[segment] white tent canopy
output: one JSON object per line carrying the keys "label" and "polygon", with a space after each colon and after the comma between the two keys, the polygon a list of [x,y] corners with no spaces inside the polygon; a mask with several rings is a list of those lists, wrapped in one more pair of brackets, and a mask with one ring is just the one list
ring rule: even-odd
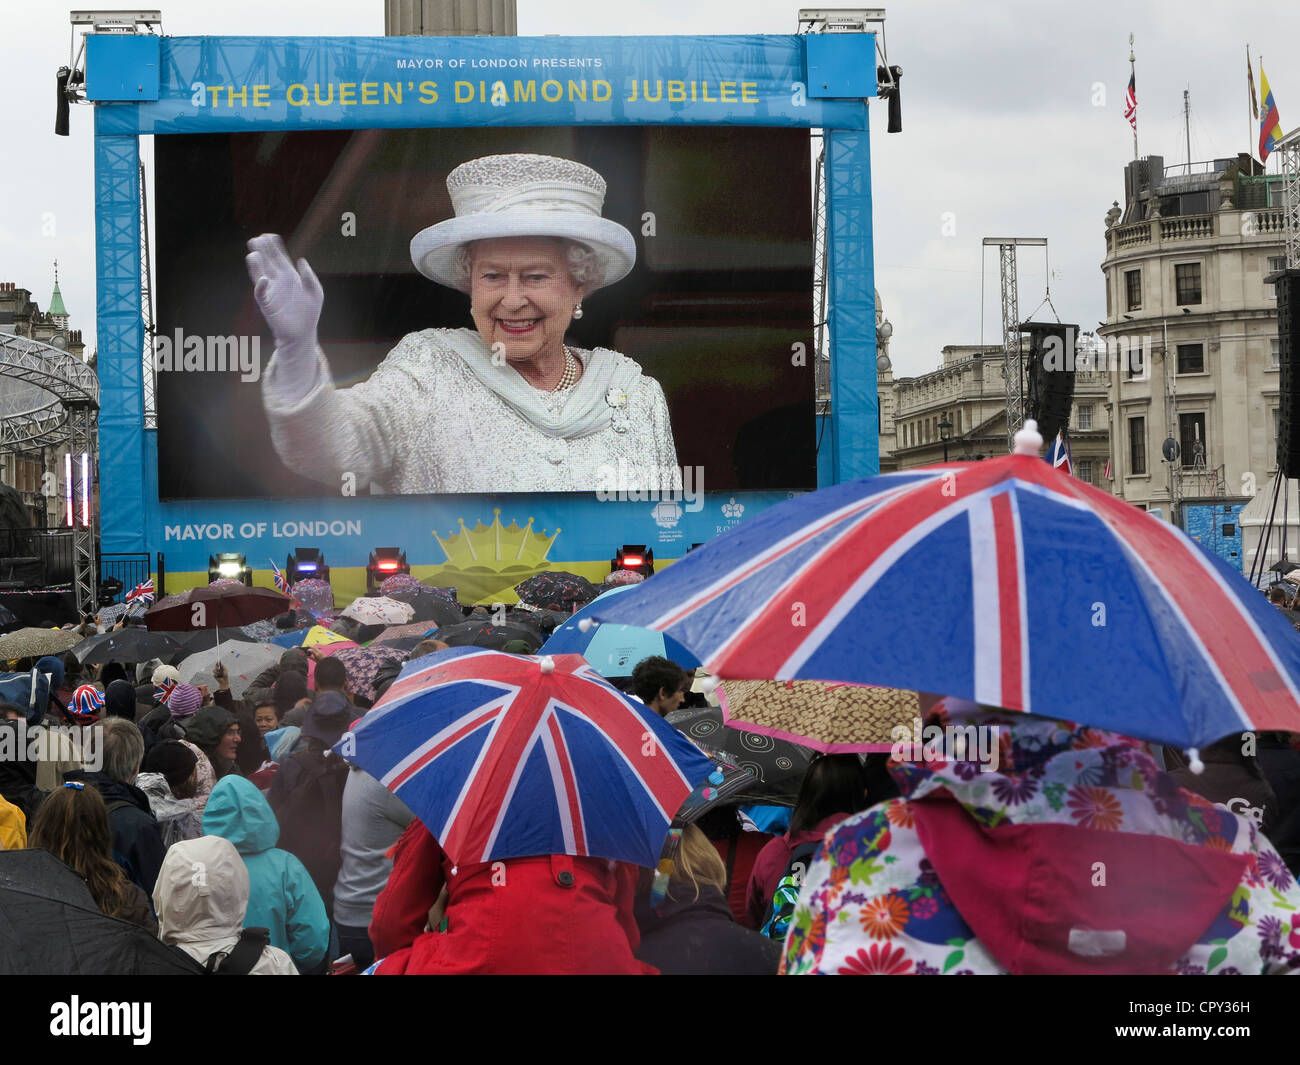
{"label": "white tent canopy", "polygon": [[1268,568],[1283,558],[1283,541],[1285,536],[1286,558],[1300,563],[1300,482],[1293,480],[1282,485],[1274,510],[1274,491],[1279,474],[1269,480],[1240,512],[1238,518],[1242,539],[1243,572],[1249,576],[1254,566],[1256,554],[1261,544],[1261,538],[1272,512],[1274,524],[1268,534],[1268,542],[1264,555],[1265,576],[1257,582],[1263,588],[1277,578]]}

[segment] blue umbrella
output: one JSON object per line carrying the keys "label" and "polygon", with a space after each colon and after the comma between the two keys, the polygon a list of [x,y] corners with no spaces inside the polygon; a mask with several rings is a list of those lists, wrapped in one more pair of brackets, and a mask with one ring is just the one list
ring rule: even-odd
{"label": "blue umbrella", "polygon": [[614,689],[578,656],[541,657],[513,655],[475,647],[455,647],[409,662],[376,706],[334,749],[383,783],[424,823],[453,863],[471,864],[546,853],[601,857],[655,867],[672,819],[692,789],[714,771],[712,763],[678,732],[640,702]]}
{"label": "blue umbrella", "polygon": [[268,642],[287,648],[301,646],[310,628],[305,627],[284,632],[271,638]]}
{"label": "blue umbrella", "polygon": [[700,666],[700,659],[672,636],[641,626],[594,622],[594,617],[597,610],[608,606],[611,597],[634,591],[641,585],[615,587],[604,593],[575,614],[555,631],[541,649],[540,654],[580,654],[604,677],[623,677],[631,675],[636,664],[645,658],[655,656],[667,658],[690,672]]}
{"label": "blue umbrella", "polygon": [[[1247,581],[1176,528],[1037,459],[1041,439],[1030,423],[1017,437],[1017,453],[1003,458],[910,470],[830,487],[775,506],[711,542],[618,599],[597,601],[598,619],[661,629],[699,653],[709,671],[723,678],[797,679],[874,685],[960,697],[989,705],[1068,720],[1193,750],[1245,729],[1300,731],[1300,643],[1293,628]],[[933,574],[943,573],[944,590],[933,587]]]}

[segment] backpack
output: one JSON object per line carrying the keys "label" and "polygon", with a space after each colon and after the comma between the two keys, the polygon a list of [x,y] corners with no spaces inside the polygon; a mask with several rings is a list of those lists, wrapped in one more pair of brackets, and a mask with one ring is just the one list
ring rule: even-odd
{"label": "backpack", "polygon": [[773,899],[769,904],[760,930],[762,934],[776,940],[784,940],[804,879],[813,856],[821,843],[819,839],[801,844],[793,849],[786,871],[778,882]]}
{"label": "backpack", "polygon": [[259,960],[270,942],[269,929],[261,927],[242,928],[237,942],[229,952],[218,951],[213,953],[208,957],[205,967],[205,973],[211,975],[248,975]]}
{"label": "backpack", "polygon": [[332,893],[341,862],[341,816],[343,792],[350,769],[347,763],[338,756],[310,747],[295,753],[280,768],[273,781],[268,799],[280,825],[281,832],[277,846],[299,858],[311,876],[328,910],[332,904]]}

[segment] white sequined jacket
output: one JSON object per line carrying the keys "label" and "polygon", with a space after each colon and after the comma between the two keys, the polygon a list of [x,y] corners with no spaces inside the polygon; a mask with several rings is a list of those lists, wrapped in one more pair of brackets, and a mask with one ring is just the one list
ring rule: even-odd
{"label": "white sequined jacket", "polygon": [[291,394],[273,357],[263,378],[263,399],[277,453],[291,470],[340,489],[346,476],[383,494],[604,491],[680,488],[681,481],[665,396],[659,382],[642,374],[638,363],[610,349],[570,349],[584,364],[578,385],[554,397],[532,387],[511,367],[494,368],[488,351],[474,330],[428,330],[404,336],[366,382],[336,390],[323,354],[318,352],[315,382],[303,396]]}

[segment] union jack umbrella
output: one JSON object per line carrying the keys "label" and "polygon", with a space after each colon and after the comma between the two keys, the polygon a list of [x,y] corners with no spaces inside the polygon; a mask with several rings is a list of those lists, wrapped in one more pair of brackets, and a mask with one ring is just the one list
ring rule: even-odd
{"label": "union jack umbrella", "polygon": [[155,597],[155,586],[151,576],[148,580],[139,584],[126,594],[125,599],[126,604],[133,604],[137,602],[152,603]]}
{"label": "union jack umbrella", "polygon": [[455,647],[409,662],[378,704],[334,750],[380,780],[418,816],[454,862],[471,864],[541,854],[601,857],[655,867],[672,819],[688,795],[715,770],[711,762],[655,712],[610,686],[577,654],[538,659],[470,647]]}
{"label": "union jack umbrella", "polygon": [[1028,422],[1017,438],[1017,453],[1000,459],[916,469],[838,485],[780,504],[724,534],[626,594],[600,600],[598,619],[662,630],[698,654],[708,671],[723,678],[839,681],[929,692],[1091,725],[1148,740],[1194,749],[1246,729],[1300,731],[1300,643],[1293,628],[1243,577],[1172,526],[1039,460],[1037,428]]}

